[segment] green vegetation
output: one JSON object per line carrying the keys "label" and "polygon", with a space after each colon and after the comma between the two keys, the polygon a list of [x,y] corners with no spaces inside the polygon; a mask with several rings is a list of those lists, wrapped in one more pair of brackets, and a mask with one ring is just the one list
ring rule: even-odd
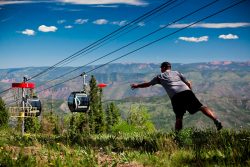
{"label": "green vegetation", "polygon": [[[250,120],[249,103],[249,67],[245,71],[231,70],[217,71],[217,67],[213,66],[208,70],[200,70],[199,68],[207,68],[207,64],[201,64],[196,70],[192,67],[180,65],[180,69],[193,81],[196,93],[203,103],[214,109],[226,128],[217,133],[211,121],[200,113],[190,116],[186,114],[184,118],[184,130],[178,133],[172,131],[174,124],[174,115],[169,98],[161,95],[160,90],[158,96],[142,97],[135,97],[105,103],[101,103],[103,96],[107,98],[107,94],[103,95],[102,89],[97,88],[96,79],[92,76],[90,82],[91,111],[87,113],[67,113],[65,100],[54,98],[43,99],[43,112],[40,118],[25,118],[25,135],[22,136],[19,123],[14,121],[10,118],[3,102],[0,98],[0,166],[104,166],[133,166],[137,167],[146,166],[158,167],[199,166],[250,166]],[[121,97],[130,96],[128,84],[134,76],[148,80],[152,78],[158,70],[158,65],[155,73],[131,74],[100,74],[105,83],[105,78],[113,82],[117,89],[112,90],[108,88],[104,90],[113,96]],[[136,96],[147,95],[146,90],[141,92],[134,92]],[[121,80],[129,81],[124,85],[118,85]],[[139,71],[136,66],[135,71]],[[8,119],[10,127],[8,127]]]}
{"label": "green vegetation", "polygon": [[172,167],[179,166],[250,166],[250,130],[245,130],[237,131],[224,130],[220,132],[216,132],[211,130],[202,131],[191,129],[186,129],[177,134],[173,132],[165,133],[157,133],[159,132],[149,133],[145,132],[141,133],[126,133],[104,134],[89,135],[77,133],[74,140],[67,133],[55,135],[42,133],[28,134],[21,136],[20,132],[15,131],[14,129],[2,128],[0,131],[0,166],[89,166],[160,166],[158,167],[167,166]]}
{"label": "green vegetation", "polygon": [[8,124],[9,116],[8,112],[5,106],[5,104],[1,97],[0,98],[0,127],[6,126]]}
{"label": "green vegetation", "polygon": [[0,128],[0,166],[62,166],[101,166],[105,167],[110,166],[133,166],[137,167],[144,166],[160,167],[165,166],[169,167],[188,166],[250,166],[250,133],[249,129],[241,129],[237,131],[233,130],[225,129],[219,132],[210,129],[202,130],[191,128],[187,128],[178,133],[171,131],[162,133],[156,130],[151,120],[151,115],[147,108],[142,104],[132,104],[123,117],[120,116],[119,110],[115,103],[107,104],[105,111],[102,109],[105,122],[104,126],[105,131],[98,133],[94,130],[89,129],[88,124],[88,114],[82,113],[68,114],[60,117],[55,113],[47,111],[43,113],[41,121],[36,118],[30,118],[33,122],[27,121],[26,126],[29,125],[24,136],[22,136],[20,129],[12,128],[7,126]]}

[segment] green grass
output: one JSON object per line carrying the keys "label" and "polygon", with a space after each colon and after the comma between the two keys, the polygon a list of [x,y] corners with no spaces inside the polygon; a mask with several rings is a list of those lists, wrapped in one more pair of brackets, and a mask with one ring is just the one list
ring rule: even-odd
{"label": "green grass", "polygon": [[250,166],[250,130],[242,130],[238,131],[230,130],[222,130],[220,133],[212,130],[204,130],[186,129],[177,134],[173,132],[165,133],[153,133],[149,134],[145,133],[114,134],[84,135],[78,134],[74,137],[66,135],[30,134],[26,134],[23,136],[18,132],[13,129],[3,128],[0,131],[0,166],[77,166],[151,166],[158,167],[168,166],[172,167],[181,166]]}

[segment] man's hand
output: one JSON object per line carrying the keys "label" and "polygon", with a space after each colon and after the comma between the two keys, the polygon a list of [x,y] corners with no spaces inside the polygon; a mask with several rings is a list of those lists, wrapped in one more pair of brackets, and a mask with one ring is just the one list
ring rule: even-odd
{"label": "man's hand", "polygon": [[132,90],[136,89],[137,87],[138,89],[138,85],[136,84],[132,84],[130,85]]}

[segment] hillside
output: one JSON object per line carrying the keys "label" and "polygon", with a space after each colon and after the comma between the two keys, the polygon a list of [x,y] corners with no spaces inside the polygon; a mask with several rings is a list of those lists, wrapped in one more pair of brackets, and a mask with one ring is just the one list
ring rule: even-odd
{"label": "hillside", "polygon": [[[250,71],[250,62],[212,62],[210,63],[178,64],[173,64],[173,70],[178,70],[187,76],[187,78],[193,82],[194,91],[199,93],[210,92],[212,96],[226,96],[241,97],[249,99],[250,93],[249,85],[250,77],[249,73]],[[146,97],[157,95],[164,95],[164,91],[162,91],[161,87],[155,87],[134,92],[130,90],[129,86],[131,83],[151,80],[156,75],[160,72],[159,64],[140,64],[133,63],[129,64],[110,64],[88,75],[94,75],[98,82],[103,82],[108,84],[108,87],[104,89],[104,95],[106,100],[113,99],[122,99],[129,96]],[[46,69],[48,67],[26,67],[28,68],[5,69],[0,69],[0,91],[9,88],[12,82],[21,82],[24,76],[28,78],[33,76]],[[84,69],[78,70],[53,82],[47,82],[67,72],[76,69],[73,67],[62,67],[54,69],[52,72],[44,74],[32,80],[37,86],[37,91],[41,90],[60,82],[78,75],[82,72],[95,68],[97,66],[89,66]],[[81,89],[82,81],[81,77],[53,88],[53,96],[57,99],[66,99],[71,91]],[[41,92],[38,96],[45,97],[51,96],[50,90]]]}
{"label": "hillside", "polygon": [[[205,105],[212,107],[223,122],[226,127],[234,128],[238,129],[239,127],[250,128],[250,62],[230,62],[226,61],[224,62],[196,63],[194,64],[173,64],[173,70],[177,70],[185,74],[188,79],[192,81],[193,85],[193,90]],[[98,82],[103,82],[109,84],[104,90],[104,94],[103,101],[107,102],[115,100],[124,116],[132,104],[140,104],[147,107],[148,111],[151,113],[152,119],[158,129],[169,130],[173,128],[174,116],[169,99],[165,94],[165,92],[161,86],[156,86],[145,89],[131,91],[130,84],[136,82],[149,81],[159,73],[159,64],[138,64],[132,63],[130,64],[111,64],[100,69],[91,75],[95,76]],[[60,114],[69,112],[67,107],[66,100],[71,91],[81,90],[82,81],[80,77],[78,79],[62,84],[55,88],[44,91],[39,94],[45,109],[49,110],[53,109]],[[47,68],[45,67],[30,67],[28,68],[6,69],[0,69],[0,91],[9,88],[12,82],[20,82],[23,76],[31,77]],[[37,91],[47,88],[44,83],[70,70],[75,69],[72,67],[62,67],[33,80],[38,86]],[[184,121],[184,126],[207,127],[212,126],[210,120],[198,114],[191,116],[187,114]],[[72,78],[81,72],[76,72],[67,77]],[[8,92],[5,97],[11,96],[11,92]],[[95,66],[89,66],[87,69],[95,68]],[[51,99],[53,102],[53,106],[51,106]],[[52,83],[47,83],[50,87]]]}

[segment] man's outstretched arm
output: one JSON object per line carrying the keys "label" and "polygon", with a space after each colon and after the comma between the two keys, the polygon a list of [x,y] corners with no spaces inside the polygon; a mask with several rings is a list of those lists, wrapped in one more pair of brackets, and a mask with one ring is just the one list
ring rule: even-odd
{"label": "man's outstretched arm", "polygon": [[145,83],[137,84],[131,84],[131,89],[142,88],[146,88],[152,85],[151,84],[150,82],[143,82]]}

